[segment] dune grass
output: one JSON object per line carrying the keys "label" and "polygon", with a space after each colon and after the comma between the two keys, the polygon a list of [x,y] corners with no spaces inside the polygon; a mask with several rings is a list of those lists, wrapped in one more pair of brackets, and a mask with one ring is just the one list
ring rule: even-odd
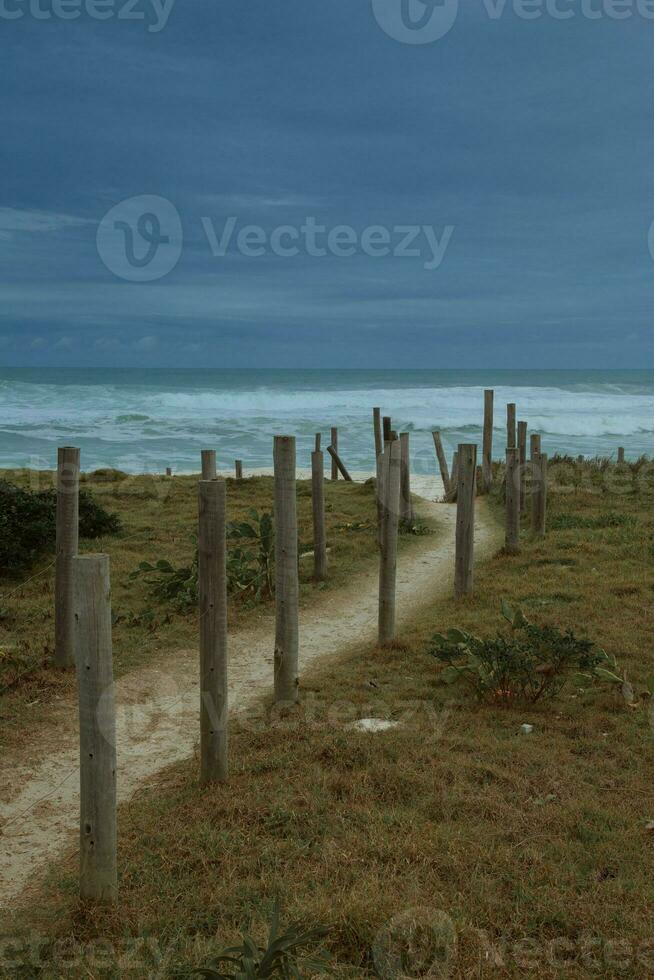
{"label": "dune grass", "polygon": [[[614,497],[575,488],[550,497],[551,530],[544,541],[534,541],[524,529],[520,556],[499,554],[476,571],[476,597],[463,602],[425,597],[425,609],[392,650],[362,648],[303,677],[303,706],[280,719],[266,705],[235,722],[232,741],[233,774],[228,786],[198,787],[196,759],[171,768],[120,810],[120,905],[114,909],[92,909],[77,900],[75,857],[51,874],[39,911],[21,919],[43,937],[44,976],[171,975],[177,967],[203,964],[246,925],[262,936],[271,905],[279,897],[287,920],[329,925],[330,977],[418,976],[497,977],[644,977],[654,972],[652,930],[654,805],[651,783],[654,715],[643,689],[654,671],[654,521],[650,501],[637,494]],[[532,620],[589,635],[617,658],[635,689],[630,705],[616,687],[566,687],[557,699],[534,706],[477,704],[464,690],[439,683],[439,666],[426,652],[432,633],[456,626],[487,636],[499,629],[502,598],[519,605]],[[375,735],[348,728],[353,719],[372,716],[398,721],[397,727]],[[102,960],[95,942],[100,936],[110,943]],[[64,955],[71,955],[72,971],[58,973]],[[527,722],[535,728],[528,736],[519,730]]]}

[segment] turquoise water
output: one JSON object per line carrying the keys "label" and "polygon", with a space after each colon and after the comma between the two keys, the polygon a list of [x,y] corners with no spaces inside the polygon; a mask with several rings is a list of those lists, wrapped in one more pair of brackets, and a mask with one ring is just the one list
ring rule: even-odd
{"label": "turquoise water", "polygon": [[220,467],[232,468],[234,458],[242,458],[247,469],[272,466],[272,436],[276,433],[294,434],[298,439],[298,465],[308,465],[315,432],[323,431],[326,446],[331,425],[339,426],[339,447],[347,466],[356,471],[373,469],[372,407],[379,405],[398,431],[412,431],[412,462],[417,472],[431,472],[435,466],[431,430],[439,427],[449,453],[459,441],[481,441],[484,387],[495,388],[496,455],[504,451],[504,404],[515,400],[519,418],[527,420],[532,430],[541,432],[545,451],[611,455],[623,444],[629,457],[654,453],[654,371],[404,371],[230,370],[0,369],[0,467],[53,467],[58,445],[79,445],[85,470],[110,465],[132,472],[160,472],[170,465],[178,472],[197,471],[200,448],[217,448]]}

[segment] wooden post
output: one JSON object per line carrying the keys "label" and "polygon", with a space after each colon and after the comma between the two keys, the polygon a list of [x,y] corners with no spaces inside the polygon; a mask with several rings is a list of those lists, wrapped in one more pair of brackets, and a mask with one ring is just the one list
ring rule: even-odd
{"label": "wooden post", "polygon": [[475,478],[477,446],[473,444],[459,444],[457,458],[457,511],[456,534],[455,571],[454,593],[457,599],[473,593],[474,528],[475,506]]}
{"label": "wooden post", "polygon": [[433,431],[432,434],[436,453],[439,465],[440,473],[443,484],[444,492],[446,498],[450,492],[450,477],[446,458],[442,443],[441,436],[439,431]]}
{"label": "wooden post", "polygon": [[243,480],[243,465],[241,460],[235,460],[235,480]]}
{"label": "wooden post", "polygon": [[378,406],[373,409],[373,422],[375,446],[375,455],[378,456],[383,453],[384,446],[383,445],[383,441],[381,417],[381,410]]}
{"label": "wooden post", "polygon": [[384,449],[387,442],[391,441],[392,421],[391,417],[384,416],[383,419],[383,437]]}
{"label": "wooden post", "polygon": [[530,456],[532,461],[536,454],[540,453],[541,449],[541,438],[540,434],[536,433],[532,433],[530,436]]}
{"label": "wooden post", "polygon": [[577,464],[579,465],[583,465],[584,461],[584,456],[581,454],[580,453],[577,457]]}
{"label": "wooden post", "polygon": [[211,782],[226,781],[228,777],[228,689],[227,666],[227,586],[226,563],[226,489],[224,480],[211,479],[201,481],[199,487],[198,573],[200,632],[200,782],[204,784]]}
{"label": "wooden post", "polygon": [[507,448],[516,448],[517,444],[516,427],[516,407],[515,403],[509,403],[507,406]]}
{"label": "wooden post", "polygon": [[[338,452],[338,429],[335,427],[331,427],[331,446],[336,454]],[[331,480],[338,480],[339,471],[336,459],[332,455],[331,474]]]}
{"label": "wooden post", "polygon": [[527,504],[527,421],[518,421],[518,461],[520,476],[519,488],[520,494],[520,510],[522,513],[526,512]]}
{"label": "wooden post", "polygon": [[112,903],[117,901],[116,740],[112,656],[110,582],[110,564],[108,555],[86,555],[73,559],[74,640],[78,683],[80,745],[80,897],[94,901]]}
{"label": "wooden post", "polygon": [[314,580],[323,582],[327,576],[327,561],[324,493],[324,454],[320,451],[315,451],[311,456],[312,470],[312,501],[313,523],[314,573]]}
{"label": "wooden post", "polygon": [[316,452],[320,452],[321,450],[321,433],[316,433],[315,436],[315,447],[314,451]]}
{"label": "wooden post", "polygon": [[202,480],[205,481],[215,479],[217,475],[216,460],[216,450],[201,450],[202,472]]}
{"label": "wooden post", "polygon": [[455,502],[457,498],[458,482],[458,452],[454,451],[452,459],[452,464],[450,480],[450,488],[445,500],[448,502]]}
{"label": "wooden post", "polygon": [[56,517],[55,621],[55,662],[58,667],[66,668],[75,667],[73,632],[73,560],[78,551],[79,531],[79,492],[80,450],[71,446],[58,449]]}
{"label": "wooden post", "polygon": [[535,535],[539,537],[545,537],[546,529],[547,495],[547,471],[548,455],[538,452],[532,459],[532,480],[534,485],[532,500],[532,528]]}
{"label": "wooden post", "polygon": [[520,528],[520,485],[521,473],[519,463],[519,450],[516,448],[506,449],[506,513],[505,550],[508,554],[517,555],[520,550],[519,534]]}
{"label": "wooden post", "polygon": [[482,459],[483,482],[482,489],[482,493],[489,493],[492,487],[492,455],[493,435],[494,413],[494,390],[484,390],[484,415],[483,436]]}
{"label": "wooden post", "polygon": [[338,473],[339,470],[341,474],[346,482],[353,482],[351,476],[343,463],[336,450],[331,444],[328,448],[328,452],[332,459],[332,473],[335,466]]}
{"label": "wooden post", "polygon": [[618,447],[617,464],[621,465],[625,463],[625,451],[624,447]]}
{"label": "wooden post", "polygon": [[383,484],[384,490],[380,559],[378,633],[378,641],[380,646],[392,644],[395,636],[395,618],[397,551],[400,499],[401,473],[401,448],[398,440],[390,440],[387,445],[382,457],[382,466],[384,470]]}
{"label": "wooden post", "polygon": [[401,522],[409,526],[413,524],[413,507],[411,497],[410,464],[410,438],[409,433],[401,433],[400,438],[401,472],[400,517]]}
{"label": "wooden post", "polygon": [[169,467],[167,467],[166,470],[166,477],[171,477],[172,475],[172,469]]}
{"label": "wooden post", "polygon": [[274,500],[275,534],[276,630],[274,665],[274,690],[276,702],[296,702],[299,697],[298,654],[299,641],[298,610],[299,587],[298,580],[298,539],[296,505],[296,454],[295,437],[277,435],[274,440]]}

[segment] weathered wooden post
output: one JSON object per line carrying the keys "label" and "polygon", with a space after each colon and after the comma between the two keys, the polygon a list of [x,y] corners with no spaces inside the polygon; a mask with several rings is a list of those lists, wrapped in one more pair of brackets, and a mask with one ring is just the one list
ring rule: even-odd
{"label": "weathered wooden post", "polygon": [[413,507],[411,497],[410,462],[410,438],[409,433],[401,433],[400,438],[401,472],[400,517],[400,521],[407,525],[413,525]]}
{"label": "weathered wooden post", "polygon": [[80,894],[83,899],[106,903],[117,901],[116,739],[112,654],[110,584],[110,564],[108,555],[85,555],[73,559],[74,642],[78,683],[80,745]]}
{"label": "weathered wooden post", "polygon": [[457,507],[454,594],[457,599],[473,593],[473,587],[475,496],[475,478],[477,451],[477,446],[473,444],[459,444],[457,458]]}
{"label": "weathered wooden post", "polygon": [[401,448],[398,439],[388,441],[382,457],[384,498],[383,507],[380,558],[378,631],[378,641],[380,646],[391,644],[395,636],[395,622],[397,551],[401,481]]}
{"label": "weathered wooden post", "polygon": [[484,414],[483,435],[482,460],[483,484],[481,488],[483,493],[489,493],[492,487],[492,457],[493,435],[494,413],[494,391],[487,388],[484,392]]}
{"label": "weathered wooden post", "polygon": [[452,459],[452,464],[450,480],[450,488],[446,499],[448,502],[452,502],[456,501],[458,488],[458,470],[459,464],[458,451],[454,451]]}
{"label": "weathered wooden post", "polygon": [[313,524],[314,574],[315,581],[324,581],[327,576],[327,563],[324,488],[324,454],[319,450],[313,452],[311,457],[312,469],[312,502]]}
{"label": "weathered wooden post", "polygon": [[332,459],[332,467],[336,466],[337,472],[340,472],[346,482],[353,482],[352,478],[340,457],[334,447],[330,445],[328,448],[328,452]]}
{"label": "weathered wooden post", "polygon": [[314,451],[316,452],[320,452],[321,450],[321,433],[316,433],[315,436],[315,447]]}
{"label": "weathered wooden post", "polygon": [[548,458],[547,454],[539,452],[532,459],[532,477],[534,484],[532,503],[532,528],[535,535],[539,537],[545,537],[546,531],[547,489],[547,470]]}
{"label": "weathered wooden post", "polygon": [[442,443],[440,432],[436,430],[432,432],[435,449],[439,465],[439,468],[444,490],[444,496],[447,497],[450,492],[450,477],[446,458]]}
{"label": "weathered wooden post", "polygon": [[296,454],[295,437],[277,435],[274,440],[274,500],[275,534],[276,630],[274,666],[274,690],[276,702],[296,702],[299,697],[298,656],[299,638],[298,613],[299,589],[298,578],[298,539],[296,505]]}
{"label": "weathered wooden post", "polygon": [[384,449],[387,442],[391,441],[392,423],[392,418],[389,416],[384,416],[382,422],[383,420],[383,437]]}
{"label": "weathered wooden post", "polygon": [[522,513],[526,512],[527,504],[527,421],[518,421],[518,447],[520,478],[520,510]]}
{"label": "weathered wooden post", "polygon": [[506,490],[505,495],[506,517],[505,540],[505,551],[509,554],[518,554],[520,550],[519,534],[520,530],[520,484],[521,474],[519,464],[519,450],[516,448],[506,449]]}
{"label": "weathered wooden post", "polygon": [[226,531],[226,488],[224,479],[201,480],[199,487],[198,578],[199,594],[200,640],[200,781],[204,784],[228,779],[228,689],[227,622]]}
{"label": "weathered wooden post", "polygon": [[375,453],[376,457],[383,453],[383,441],[381,417],[381,410],[378,406],[373,409],[373,422],[375,446]]}
{"label": "weathered wooden post", "polygon": [[530,438],[530,455],[532,462],[535,455],[541,452],[541,438],[540,434],[536,433],[531,433]]}
{"label": "weathered wooden post", "polygon": [[239,481],[243,479],[243,465],[241,460],[235,460],[235,479]]}
{"label": "weathered wooden post", "polygon": [[55,621],[55,662],[58,667],[69,668],[75,665],[73,630],[73,560],[78,551],[79,533],[79,496],[80,450],[71,446],[58,449],[56,517]]}
{"label": "weathered wooden post", "polygon": [[617,464],[621,465],[625,463],[625,451],[624,447],[618,447]]}
{"label": "weathered wooden post", "polygon": [[[334,450],[335,453],[338,453],[338,429],[335,427],[331,427],[331,446]],[[332,455],[331,472],[331,480],[338,480],[339,473],[337,463],[335,457]]]}
{"label": "weathered wooden post", "polygon": [[216,450],[202,450],[201,453],[202,475],[202,480],[205,481],[215,479],[217,475],[216,456]]}
{"label": "weathered wooden post", "polygon": [[517,444],[516,423],[516,403],[509,403],[507,406],[507,448],[516,448]]}

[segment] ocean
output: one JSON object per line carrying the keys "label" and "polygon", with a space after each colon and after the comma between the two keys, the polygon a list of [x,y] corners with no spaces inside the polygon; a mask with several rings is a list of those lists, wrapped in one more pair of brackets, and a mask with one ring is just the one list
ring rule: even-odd
{"label": "ocean", "polygon": [[112,466],[130,472],[163,472],[168,465],[176,472],[198,472],[201,448],[217,448],[219,468],[231,471],[234,459],[242,458],[246,470],[271,467],[273,434],[292,434],[297,437],[298,466],[308,466],[315,433],[322,430],[325,449],[332,424],[339,427],[339,450],[349,470],[373,471],[372,407],[379,405],[398,431],[411,431],[411,456],[415,472],[432,473],[436,463],[430,431],[438,427],[450,455],[459,442],[481,442],[484,387],[495,389],[495,454],[501,456],[505,445],[505,403],[516,401],[519,419],[527,420],[530,430],[542,433],[543,451],[590,455],[615,455],[620,444],[625,447],[627,458],[654,453],[654,371],[342,370],[261,370],[85,369],[0,369],[0,467],[54,468],[58,445],[80,446],[83,470]]}

